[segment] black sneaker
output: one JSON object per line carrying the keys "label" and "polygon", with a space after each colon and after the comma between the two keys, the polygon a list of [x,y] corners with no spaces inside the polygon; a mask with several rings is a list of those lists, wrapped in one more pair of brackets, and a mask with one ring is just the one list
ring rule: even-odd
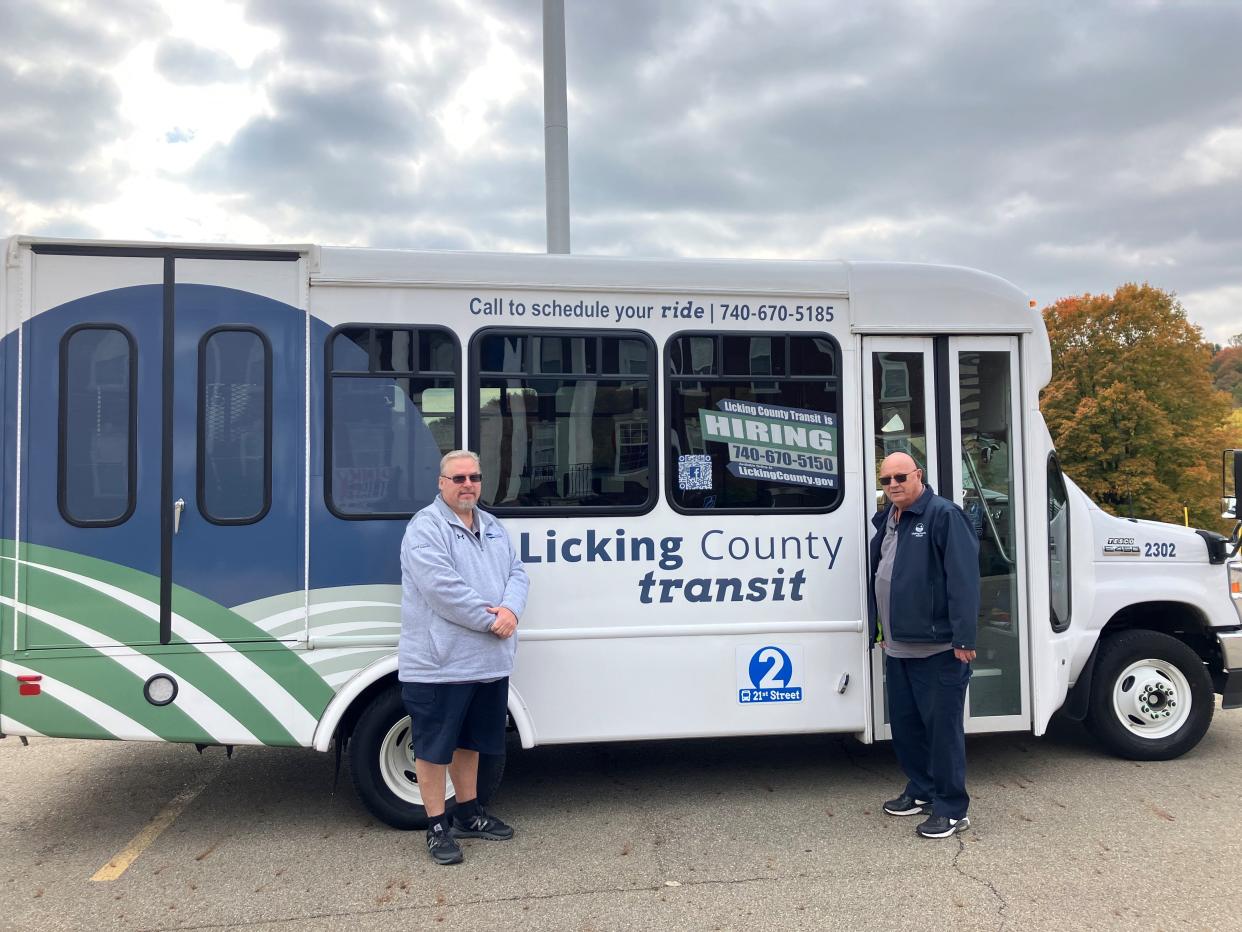
{"label": "black sneaker", "polygon": [[887,801],[883,805],[883,811],[892,816],[910,816],[923,814],[931,815],[931,801],[918,799],[906,793],[904,793],[897,798]]}
{"label": "black sneaker", "polygon": [[954,819],[944,816],[933,815],[917,826],[916,830],[919,835],[926,838],[945,838],[967,830],[970,826],[969,818],[965,816],[959,819]]}
{"label": "black sneaker", "polygon": [[451,833],[456,838],[477,838],[489,840],[510,840],[514,834],[514,829],[495,816],[488,814],[479,806],[473,814],[461,815],[454,813],[451,822]]}
{"label": "black sneaker", "polygon": [[448,865],[460,863],[465,859],[462,850],[447,827],[445,820],[441,819],[429,824],[426,833],[426,842],[428,850],[433,860],[440,865]]}

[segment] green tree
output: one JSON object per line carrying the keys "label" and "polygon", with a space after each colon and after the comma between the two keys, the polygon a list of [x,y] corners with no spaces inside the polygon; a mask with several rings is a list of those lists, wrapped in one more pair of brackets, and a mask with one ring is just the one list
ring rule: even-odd
{"label": "green tree", "polygon": [[1041,407],[1065,469],[1096,502],[1110,511],[1172,522],[1181,522],[1183,502],[1189,506],[1193,523],[1213,527],[1219,518],[1217,465],[1225,440],[1224,426],[1231,407],[1229,396],[1213,388],[1209,367],[1213,352],[1172,294],[1148,285],[1126,284],[1110,296],[1086,294],[1062,299],[1042,311],[1052,345],[1053,375],[1041,398]]}

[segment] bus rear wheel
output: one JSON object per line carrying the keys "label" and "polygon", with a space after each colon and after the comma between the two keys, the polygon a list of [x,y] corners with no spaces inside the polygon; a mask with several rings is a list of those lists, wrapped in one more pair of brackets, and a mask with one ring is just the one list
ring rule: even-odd
{"label": "bus rear wheel", "polygon": [[[349,753],[351,776],[358,796],[369,812],[384,823],[401,830],[424,829],[427,824],[427,816],[414,768],[414,758],[411,746],[410,721],[401,699],[399,687],[395,684],[378,693],[359,716],[349,741]],[[478,786],[480,802],[486,805],[500,785],[505,765],[505,754],[480,756]],[[446,780],[446,794],[452,798],[454,791],[451,781]]]}
{"label": "bus rear wheel", "polygon": [[1188,645],[1170,635],[1148,630],[1128,630],[1107,638],[1101,645],[1093,677],[1091,701],[1086,722],[1093,734],[1112,752],[1126,759],[1151,761],[1174,759],[1194,747],[1205,734],[1213,714],[1215,702],[1211,679],[1201,659]]}

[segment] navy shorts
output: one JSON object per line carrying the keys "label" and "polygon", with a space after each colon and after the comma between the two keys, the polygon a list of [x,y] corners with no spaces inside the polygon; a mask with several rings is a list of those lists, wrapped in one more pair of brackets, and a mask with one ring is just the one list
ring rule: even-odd
{"label": "navy shorts", "polygon": [[431,763],[447,765],[451,762],[454,750],[460,748],[488,754],[504,754],[509,680],[505,677],[492,683],[419,683],[403,682],[401,686],[403,703],[411,718],[411,732],[415,758]]}

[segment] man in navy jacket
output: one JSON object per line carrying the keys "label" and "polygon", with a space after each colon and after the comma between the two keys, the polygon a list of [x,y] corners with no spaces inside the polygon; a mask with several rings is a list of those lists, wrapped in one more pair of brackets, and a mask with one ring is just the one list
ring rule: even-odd
{"label": "man in navy jacket", "polygon": [[977,536],[969,519],[954,502],[936,495],[922,480],[922,471],[907,453],[893,453],[882,462],[879,478],[891,505],[872,519],[877,531],[870,544],[869,610],[871,638],[885,651],[888,706],[894,749],[908,782],[901,795],[884,803],[885,812],[894,816],[927,815],[916,831],[925,838],[949,837],[968,828],[969,797],[965,785],[964,700],[974,658],[980,595]]}

